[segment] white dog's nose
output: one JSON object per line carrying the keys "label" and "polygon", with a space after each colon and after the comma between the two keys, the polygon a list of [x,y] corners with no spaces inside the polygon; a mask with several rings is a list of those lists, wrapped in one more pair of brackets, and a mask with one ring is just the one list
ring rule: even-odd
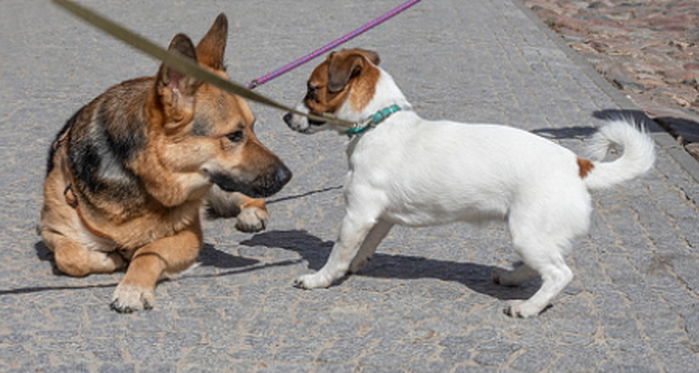
{"label": "white dog's nose", "polygon": [[303,132],[307,126],[304,126],[304,117],[299,116],[292,113],[286,113],[283,117],[284,122],[286,123],[289,128],[295,131],[299,132]]}
{"label": "white dog's nose", "polygon": [[291,126],[292,122],[292,118],[293,114],[289,112],[290,113],[286,113],[283,117],[284,122],[289,126]]}

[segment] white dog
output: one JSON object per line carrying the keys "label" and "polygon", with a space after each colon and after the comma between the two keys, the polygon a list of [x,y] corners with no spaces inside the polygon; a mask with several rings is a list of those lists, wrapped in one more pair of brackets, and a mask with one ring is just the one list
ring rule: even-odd
{"label": "white dog", "polygon": [[[315,68],[308,82],[308,91],[299,109],[318,114],[331,113],[341,119],[362,124],[350,129],[329,123],[310,121],[299,115],[286,114],[284,120],[292,129],[304,134],[329,129],[353,136],[347,150],[349,169],[345,186],[346,212],[337,241],[326,264],[317,273],[301,276],[295,282],[297,286],[309,289],[329,286],[347,273],[360,270],[393,225],[426,226],[460,221],[475,223],[491,220],[507,220],[514,247],[524,264],[510,271],[497,269],[492,276],[496,283],[513,287],[540,274],[542,286],[529,300],[512,302],[505,311],[510,316],[527,317],[539,314],[571,280],[573,276],[563,257],[575,237],[587,232],[591,210],[590,189],[608,187],[643,174],[652,167],[655,157],[653,142],[648,135],[624,120],[612,121],[601,128],[591,139],[591,161],[576,156],[572,151],[543,138],[522,130],[500,125],[459,123],[450,121],[428,121],[417,116],[389,74],[379,67],[379,55],[370,51],[355,49],[330,54],[324,62]],[[623,147],[623,154],[615,161],[601,162],[610,147],[615,144]]]}

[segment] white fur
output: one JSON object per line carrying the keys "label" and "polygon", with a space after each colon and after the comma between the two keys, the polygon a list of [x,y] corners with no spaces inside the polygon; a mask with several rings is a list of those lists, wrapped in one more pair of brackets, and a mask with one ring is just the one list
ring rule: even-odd
{"label": "white fur", "polygon": [[[614,162],[595,161],[591,174],[581,179],[576,153],[543,138],[522,130],[500,125],[459,123],[451,121],[428,121],[409,110],[395,113],[378,126],[351,140],[348,147],[349,171],[345,188],[346,210],[339,236],[327,262],[319,272],[298,277],[296,284],[307,289],[326,287],[347,273],[361,268],[393,225],[426,226],[460,221],[478,223],[490,220],[507,220],[515,251],[522,257],[525,264],[511,271],[498,270],[493,273],[494,280],[504,285],[517,285],[540,274],[543,281],[540,290],[526,301],[512,303],[506,311],[513,316],[527,317],[538,314],[574,277],[563,257],[575,237],[587,232],[591,210],[589,188],[606,187],[637,176],[648,170],[654,162],[653,143],[647,135],[623,120],[614,121],[603,127],[593,138],[593,150],[599,156],[613,143],[624,147],[624,154]],[[347,102],[334,114],[342,119],[359,122],[388,105],[410,106],[389,75],[381,69],[375,96],[361,112],[355,112]],[[344,130],[330,124],[310,126],[302,116],[291,116],[288,121],[291,128],[306,133],[324,129]]]}

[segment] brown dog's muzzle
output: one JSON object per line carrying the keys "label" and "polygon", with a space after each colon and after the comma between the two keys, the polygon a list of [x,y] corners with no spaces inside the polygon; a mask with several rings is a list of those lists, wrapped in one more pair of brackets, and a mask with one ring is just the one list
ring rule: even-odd
{"label": "brown dog's muzzle", "polygon": [[257,140],[253,132],[248,131],[244,144],[241,144],[242,148],[238,148],[237,165],[229,171],[223,170],[210,174],[210,180],[226,192],[240,192],[254,198],[268,197],[280,191],[284,185],[290,181],[292,173],[274,153]]}
{"label": "brown dog's muzzle", "polygon": [[268,172],[263,172],[251,181],[245,181],[224,173],[211,174],[211,181],[225,191],[230,192],[239,192],[254,198],[259,198],[268,197],[280,191],[284,185],[288,183],[292,177],[292,173],[281,161],[278,165]]}
{"label": "brown dog's muzzle", "polygon": [[246,144],[244,150],[245,156],[238,172],[234,173],[219,172],[211,175],[211,181],[225,191],[232,192],[240,192],[254,198],[268,197],[278,192],[283,186],[289,182],[292,176],[291,172],[278,157],[253,137]]}

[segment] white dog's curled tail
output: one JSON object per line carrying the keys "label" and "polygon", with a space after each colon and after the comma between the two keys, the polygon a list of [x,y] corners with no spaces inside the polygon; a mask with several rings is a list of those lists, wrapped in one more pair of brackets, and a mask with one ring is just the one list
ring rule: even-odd
{"label": "white dog's curled tail", "polygon": [[[634,120],[618,119],[610,121],[600,128],[590,139],[590,143],[587,150],[592,160],[585,168],[584,160],[579,160],[580,173],[587,187],[591,189],[605,188],[632,179],[645,173],[653,166],[655,159],[654,142],[642,126],[637,126]],[[602,161],[610,149],[619,148],[622,153],[617,159],[607,162]]]}

